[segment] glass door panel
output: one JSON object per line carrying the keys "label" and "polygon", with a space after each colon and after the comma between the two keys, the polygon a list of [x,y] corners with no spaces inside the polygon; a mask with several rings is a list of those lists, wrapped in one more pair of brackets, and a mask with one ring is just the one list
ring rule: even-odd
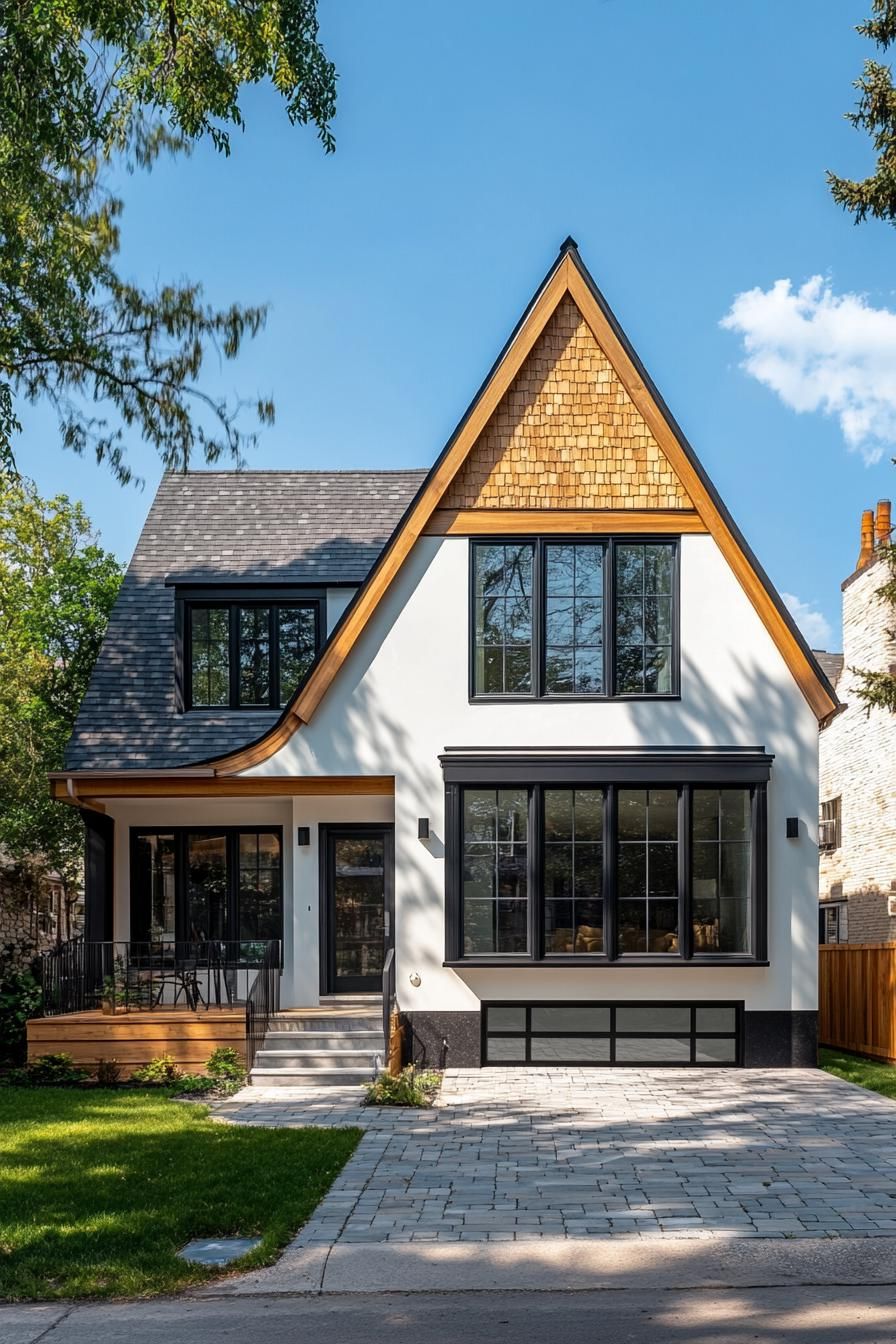
{"label": "glass door panel", "polygon": [[329,860],[329,901],[330,907],[332,992],[356,992],[375,991],[380,988],[385,954],[387,853],[386,834],[378,832],[331,834]]}

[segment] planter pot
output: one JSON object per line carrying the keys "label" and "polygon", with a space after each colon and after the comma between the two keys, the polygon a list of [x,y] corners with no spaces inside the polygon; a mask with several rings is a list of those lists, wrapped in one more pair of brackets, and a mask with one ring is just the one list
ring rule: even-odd
{"label": "planter pot", "polygon": [[101,1002],[101,1009],[104,1015],[123,1015],[127,1013],[129,1007],[124,1003],[117,1003],[111,999],[104,998]]}

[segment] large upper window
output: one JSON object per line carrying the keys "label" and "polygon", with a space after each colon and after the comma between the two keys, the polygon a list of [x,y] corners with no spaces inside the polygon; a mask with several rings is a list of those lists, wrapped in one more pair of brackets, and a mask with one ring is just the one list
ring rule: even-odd
{"label": "large upper window", "polygon": [[287,703],[312,666],[321,643],[321,601],[223,600],[187,599],[184,605],[184,701],[187,708],[280,708]]}
{"label": "large upper window", "polygon": [[551,698],[675,694],[677,689],[676,541],[557,540],[540,538],[531,540],[471,542],[471,694],[474,699],[547,697]]}
{"label": "large upper window", "polygon": [[[698,769],[695,782],[647,784],[588,781],[584,770],[571,782],[520,784],[521,766],[509,767],[504,782],[497,771],[493,783],[447,782],[448,958],[605,959],[758,959],[764,957],[765,791],[766,766],[757,766],[744,784],[701,783]],[[562,766],[545,767],[549,780],[559,776]]]}
{"label": "large upper window", "polygon": [[282,938],[282,839],[280,830],[220,828],[133,830],[131,849],[131,936],[133,940],[205,944],[212,941],[243,945]]}

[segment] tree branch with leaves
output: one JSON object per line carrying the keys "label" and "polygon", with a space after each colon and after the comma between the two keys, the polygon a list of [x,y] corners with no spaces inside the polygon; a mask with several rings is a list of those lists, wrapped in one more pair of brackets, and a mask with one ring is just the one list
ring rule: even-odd
{"label": "tree branch with leaves", "polygon": [[247,409],[261,426],[274,420],[270,398],[230,401],[205,391],[201,376],[210,353],[231,361],[265,323],[265,306],[212,308],[196,283],[171,284],[145,289],[125,280],[118,271],[122,201],[107,189],[110,168],[150,169],[162,153],[181,155],[206,136],[225,155],[230,153],[232,130],[245,126],[239,98],[245,88],[268,80],[283,99],[290,122],[314,126],[326,152],[333,150],[336,74],[319,41],[315,0],[168,0],[160,4],[129,0],[9,0],[0,14],[0,460],[14,466],[19,401],[47,400],[58,413],[62,443],[80,454],[91,450],[122,482],[131,479],[125,444],[134,433],[155,448],[168,468],[186,469],[197,453],[207,464],[223,458],[239,465],[258,435],[241,427]]}

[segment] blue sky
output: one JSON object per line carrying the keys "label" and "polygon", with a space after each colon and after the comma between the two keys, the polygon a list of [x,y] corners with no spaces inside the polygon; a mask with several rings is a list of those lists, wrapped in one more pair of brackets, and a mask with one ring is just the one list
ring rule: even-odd
{"label": "blue sky", "polygon": [[[187,277],[202,282],[211,301],[271,302],[268,326],[234,364],[208,369],[210,390],[274,395],[278,416],[249,463],[261,467],[389,467],[428,465],[437,455],[565,236],[569,233],[773,581],[823,618],[805,622],[812,641],[839,648],[839,584],[856,562],[860,511],[896,489],[896,360],[895,231],[882,223],[854,226],[827,195],[825,168],[860,177],[873,163],[867,139],[844,121],[869,44],[852,30],[869,9],[868,0],[553,0],[454,0],[448,7],[395,0],[320,0],[321,36],[340,73],[335,155],[325,156],[312,131],[291,127],[271,89],[252,90],[229,160],[201,146],[192,157],[124,180],[123,270],[141,282]],[[159,476],[158,462],[138,440],[128,449],[146,489],[120,488],[103,469],[61,451],[52,415],[27,408],[18,460],[45,493],[62,490],[85,501],[106,545],[129,557]],[[727,328],[719,325],[739,296],[755,289]],[[793,297],[815,275],[815,289]]]}

